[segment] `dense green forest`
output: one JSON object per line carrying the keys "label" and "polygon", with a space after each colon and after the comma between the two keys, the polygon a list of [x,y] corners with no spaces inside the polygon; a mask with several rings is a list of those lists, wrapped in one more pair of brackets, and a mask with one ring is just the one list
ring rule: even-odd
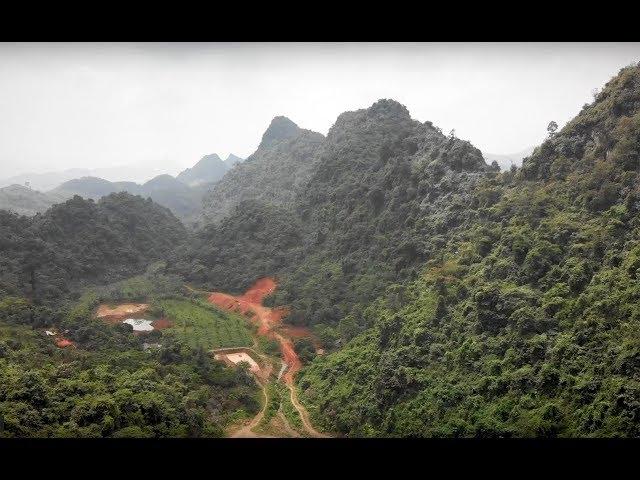
{"label": "dense green forest", "polygon": [[315,361],[304,371],[300,383],[308,402],[316,407],[315,420],[326,428],[357,436],[639,436],[640,394],[640,323],[638,273],[640,249],[638,216],[640,184],[640,67],[628,67],[612,80],[582,112],[526,159],[522,169],[487,178],[473,191],[474,219],[449,232],[446,240],[432,252],[419,278],[412,283],[393,286],[368,307],[351,313],[344,322],[368,326],[340,351]]}
{"label": "dense green forest", "polygon": [[[392,100],[381,100],[369,108],[341,114],[318,151],[307,181],[288,202],[271,203],[254,199],[240,204],[221,222],[212,224],[197,233],[193,244],[178,252],[172,264],[176,272],[214,288],[242,292],[259,276],[277,274],[280,286],[271,303],[292,306],[291,322],[318,325],[326,340],[335,341],[338,335],[335,327],[356,304],[365,304],[380,295],[389,284],[416,276],[422,264],[445,239],[448,230],[467,221],[475,212],[470,208],[473,198],[470,191],[480,179],[496,174],[496,168],[485,165],[481,152],[468,142],[444,134],[429,122],[422,124],[412,119],[405,107]],[[298,143],[278,142],[279,149],[289,146],[297,151]],[[282,173],[269,171],[264,175],[274,175],[284,182]],[[252,165],[250,157],[242,167]],[[224,178],[215,188],[223,188]],[[268,179],[257,183],[261,188]],[[293,170],[285,175],[297,175]],[[286,158],[297,158],[289,153]]]}
{"label": "dense green forest", "polygon": [[23,217],[0,210],[0,294],[26,296],[37,302],[49,302],[59,300],[73,293],[78,293],[86,285],[112,282],[144,271],[151,262],[164,259],[178,245],[186,240],[187,234],[185,228],[170,211],[148,200],[125,193],[108,195],[97,202],[76,196],[64,203],[55,205],[46,212],[31,218]]}
{"label": "dense green forest", "polygon": [[[168,210],[142,198],[122,193],[108,196],[97,202],[76,197],[30,219],[0,210],[0,437],[109,437],[222,436],[227,422],[259,410],[255,381],[246,370],[229,368],[214,360],[207,350],[211,345],[197,342],[183,332],[163,334],[159,331],[138,337],[127,324],[110,325],[93,317],[99,302],[122,301],[150,301],[168,309],[192,305],[183,296],[183,281],[181,277],[163,275],[163,263],[151,264],[162,259],[188,237],[184,227]],[[219,337],[225,342],[248,342],[248,336],[234,319],[235,330],[228,330],[227,313],[212,314],[222,317]],[[57,346],[55,339],[62,336],[73,344],[64,348]],[[159,348],[144,349],[145,342],[158,342]],[[46,333],[47,329],[60,332],[55,338]],[[191,311],[200,311],[205,308],[193,305]]]}
{"label": "dense green forest", "polygon": [[[640,220],[640,65],[624,68],[560,132],[550,128],[548,137],[519,168],[500,173],[496,165],[487,165],[479,149],[427,122],[414,121],[403,104],[383,99],[368,108],[341,114],[325,138],[279,116],[272,122],[255,154],[226,173],[208,195],[203,227],[190,234],[169,210],[130,194],[113,194],[96,202],[76,197],[30,219],[0,210],[0,436],[221,436],[227,424],[259,410],[257,386],[245,368],[232,369],[212,360],[208,347],[248,345],[252,338],[242,321],[197,302],[196,290],[242,293],[259,277],[275,276],[279,286],[266,305],[290,307],[289,323],[311,326],[328,355],[318,355],[309,338],[292,342],[305,366],[296,381],[314,424],[337,435],[423,437],[640,436]],[[110,325],[92,317],[99,302],[149,302],[157,312],[168,314],[183,327],[139,337],[126,324]],[[60,349],[42,332],[46,327],[60,330],[76,347]],[[274,417],[284,387],[271,384],[267,413]],[[154,340],[160,348],[145,350],[144,343]]]}

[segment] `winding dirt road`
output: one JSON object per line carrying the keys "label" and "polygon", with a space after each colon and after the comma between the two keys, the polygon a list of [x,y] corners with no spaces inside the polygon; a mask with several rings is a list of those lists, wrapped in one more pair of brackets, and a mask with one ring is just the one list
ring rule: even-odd
{"label": "winding dirt road", "polygon": [[289,388],[290,392],[290,396],[291,402],[294,407],[298,412],[302,421],[303,425],[309,434],[314,437],[319,438],[330,438],[330,436],[322,433],[316,430],[312,425],[310,421],[308,412],[304,406],[298,401],[297,394],[294,383],[287,383],[287,387]]}
{"label": "winding dirt road", "polygon": [[[235,296],[220,292],[211,293],[208,298],[209,302],[221,308],[232,311],[236,311],[251,317],[258,325],[258,334],[279,341],[281,353],[284,363],[288,366],[282,378],[289,389],[292,404],[299,414],[305,429],[311,436],[319,438],[328,438],[329,436],[317,431],[311,424],[307,410],[298,400],[294,380],[296,373],[301,369],[302,363],[294,350],[292,339],[274,330],[282,323],[282,318],[289,312],[284,308],[270,308],[262,305],[264,298],[275,291],[277,284],[272,278],[261,278],[244,295]],[[263,418],[267,403],[266,388],[261,384],[265,398],[265,406],[259,414],[246,426],[234,433],[233,437],[244,436],[258,436],[251,430],[258,425]]]}
{"label": "winding dirt road", "polygon": [[261,387],[264,399],[264,403],[262,408],[258,414],[247,424],[234,432],[231,436],[233,438],[275,438],[270,436],[261,434],[257,434],[252,430],[259,425],[263,418],[268,404],[268,397],[266,391],[266,386],[259,382]]}

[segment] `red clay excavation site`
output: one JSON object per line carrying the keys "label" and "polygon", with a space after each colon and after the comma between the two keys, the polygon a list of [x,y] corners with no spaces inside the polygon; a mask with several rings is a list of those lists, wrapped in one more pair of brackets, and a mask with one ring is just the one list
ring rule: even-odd
{"label": "red clay excavation site", "polygon": [[237,311],[245,315],[251,316],[252,320],[258,324],[258,334],[264,336],[275,339],[279,342],[283,360],[287,365],[287,370],[283,378],[287,384],[292,384],[294,376],[300,369],[302,365],[294,349],[291,338],[284,333],[280,333],[275,329],[280,326],[283,318],[287,315],[288,310],[282,307],[270,308],[262,305],[264,298],[276,290],[277,284],[273,278],[266,277],[258,280],[254,285],[241,296],[236,296],[219,292],[212,293],[208,298],[209,302],[227,310]]}

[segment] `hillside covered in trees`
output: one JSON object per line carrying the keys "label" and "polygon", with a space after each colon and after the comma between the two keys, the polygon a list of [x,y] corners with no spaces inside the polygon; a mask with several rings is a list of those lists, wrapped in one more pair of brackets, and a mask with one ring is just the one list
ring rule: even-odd
{"label": "hillside covered in trees", "polygon": [[[155,336],[164,340],[156,350],[146,351],[142,339],[124,325],[108,325],[92,317],[99,301],[160,299],[179,306],[185,319],[196,309],[187,303],[212,291],[241,294],[260,277],[275,277],[278,287],[264,306],[288,307],[287,323],[309,326],[327,354],[321,356],[308,338],[291,342],[305,363],[296,384],[315,426],[342,436],[453,437],[640,437],[640,220],[640,65],[624,68],[578,115],[525,158],[522,167],[500,172],[497,164],[487,165],[479,149],[430,123],[413,120],[406,107],[393,100],[379,100],[368,108],[341,114],[326,136],[302,129],[284,117],[275,117],[254,154],[225,173],[206,196],[203,225],[191,234],[169,210],[142,198],[123,193],[109,195],[96,202],[76,197],[30,218],[0,210],[0,425],[11,436],[220,436],[229,421],[260,410],[255,382],[244,368],[232,369],[213,361],[185,322],[181,334],[197,343],[181,343],[179,334]],[[78,349],[58,350],[40,331],[53,326],[64,332]],[[158,188],[177,179],[157,179]]]}
{"label": "hillside covered in trees", "polygon": [[316,407],[316,421],[327,428],[353,436],[639,436],[640,354],[638,291],[640,151],[640,67],[630,67],[621,71],[577,117],[533,152],[520,170],[487,177],[472,192],[470,221],[452,230],[432,251],[418,279],[410,283],[394,285],[365,309],[353,312],[344,320],[369,326],[339,351],[314,361],[303,373],[300,383],[308,402]]}
{"label": "hillside covered in trees", "polygon": [[177,246],[187,238],[186,230],[170,211],[148,200],[125,193],[110,194],[97,202],[76,196],[64,203],[55,205],[46,212],[31,218],[23,217],[0,210],[0,294],[27,296],[38,302],[61,300],[67,295],[87,285],[105,283],[134,275],[144,270],[151,262],[164,259]]}
{"label": "hillside covered in trees", "polygon": [[321,134],[300,128],[288,118],[279,116],[274,118],[266,131],[256,152],[228,172],[213,187],[204,200],[203,223],[212,223],[220,221],[231,212],[234,207],[244,201],[253,200],[277,206],[286,205],[292,201],[297,191],[306,184],[324,138]]}
{"label": "hillside covered in trees", "polygon": [[[294,308],[289,321],[329,327],[327,339],[337,340],[335,327],[356,304],[367,304],[392,283],[415,277],[422,264],[444,240],[448,230],[467,221],[474,212],[470,207],[474,199],[470,192],[481,179],[496,174],[496,169],[485,164],[480,151],[467,142],[444,134],[429,122],[423,124],[412,119],[405,107],[392,100],[382,100],[367,109],[341,114],[326,139],[316,137],[315,158],[307,160],[309,166],[308,179],[297,188],[285,191],[292,197],[272,202],[266,194],[239,204],[220,222],[211,224],[197,233],[193,244],[178,252],[172,263],[176,271],[213,289],[245,290],[256,277],[277,274],[281,286],[271,301]],[[296,157],[300,141],[278,141],[278,153],[284,164]],[[241,176],[243,166],[274,173],[269,161],[256,155],[231,172]],[[272,132],[277,119],[265,134],[262,149],[282,133]],[[214,188],[214,193],[227,184],[228,175]],[[263,192],[269,192],[273,185],[259,182]],[[290,137],[298,134],[288,123]]]}
{"label": "hillside covered in trees", "polygon": [[[31,218],[0,210],[0,438],[25,437],[117,438],[200,437],[223,437],[228,423],[259,411],[255,381],[244,368],[232,369],[215,360],[206,347],[194,333],[181,330],[164,335],[158,329],[142,337],[127,323],[109,322],[95,317],[98,303],[154,301],[157,305],[176,304],[195,312],[198,307],[183,295],[182,278],[163,275],[163,259],[188,237],[185,228],[169,210],[141,197],[120,193],[108,195],[97,202],[76,197]],[[228,319],[222,313],[209,313],[208,318]]]}

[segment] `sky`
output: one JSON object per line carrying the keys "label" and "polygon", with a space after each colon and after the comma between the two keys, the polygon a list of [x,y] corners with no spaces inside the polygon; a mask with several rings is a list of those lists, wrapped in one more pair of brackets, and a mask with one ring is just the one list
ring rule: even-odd
{"label": "sky", "polygon": [[338,43],[312,44],[308,43],[110,44],[7,44],[0,44],[0,179],[29,172],[38,173],[76,168],[88,169],[122,167],[122,180],[139,180],[160,173],[176,174],[212,152],[225,158],[230,152],[245,158],[255,151],[273,116],[285,115],[302,127],[326,134],[341,112],[368,107],[380,98],[393,98],[406,106],[414,118],[422,122],[429,120],[447,132],[454,128],[458,137],[468,140],[483,151],[495,154],[515,153],[542,142],[551,119],[562,126],[593,98],[593,89],[600,88],[624,66],[640,61],[640,43],[610,44],[399,43],[395,44]]}

